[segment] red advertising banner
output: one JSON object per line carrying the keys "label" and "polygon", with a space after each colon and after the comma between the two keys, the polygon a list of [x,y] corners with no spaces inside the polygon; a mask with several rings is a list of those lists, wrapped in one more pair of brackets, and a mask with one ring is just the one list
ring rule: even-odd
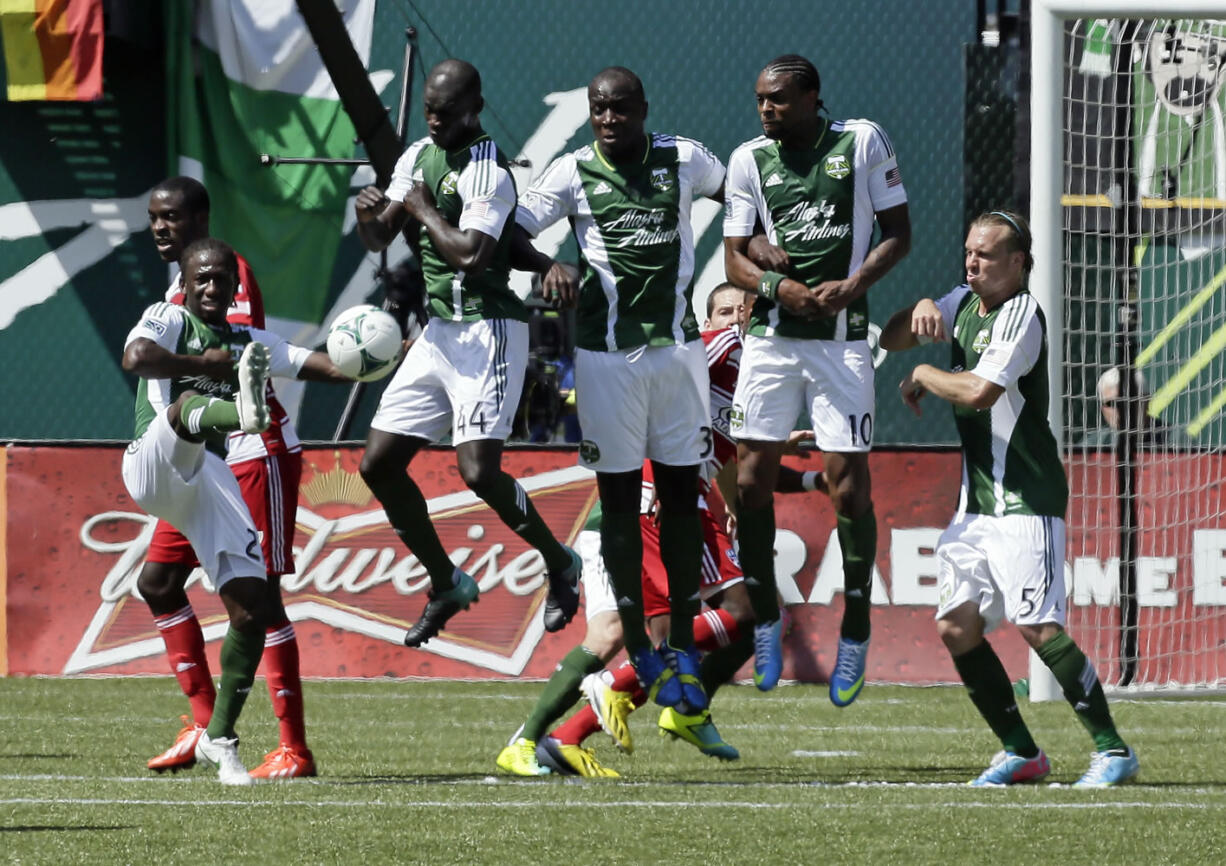
{"label": "red advertising banner", "polygon": [[[480,583],[480,603],[455,617],[441,635],[418,650],[401,645],[403,634],[424,606],[428,582],[423,569],[390,529],[379,505],[357,474],[361,449],[308,449],[301,486],[295,542],[296,572],[281,579],[285,604],[299,637],[304,675],[314,677],[546,677],[584,632],[580,618],[556,635],[543,631],[544,578],[542,560],[463,485],[449,450],[424,451],[412,465],[446,549]],[[13,447],[7,448],[0,483],[0,541],[0,599],[7,616],[0,619],[0,673],[42,675],[168,673],[162,642],[135,587],[153,524],[129,499],[120,478],[121,447]],[[961,463],[956,452],[874,452],[871,459],[880,540],[873,592],[873,647],[867,671],[869,680],[911,683],[951,682],[957,678],[931,620],[937,599],[935,543],[956,505]],[[781,593],[792,615],[784,677],[825,682],[833,663],[841,609],[841,562],[829,500],[810,493],[778,497],[776,561]],[[577,465],[573,450],[511,450],[505,454],[505,468],[521,482],[559,538],[573,542],[596,498],[594,476]],[[1101,585],[1110,563],[1084,551],[1097,539],[1071,533],[1071,601],[1114,617],[1116,599]],[[1192,577],[1179,584],[1174,575],[1194,573],[1192,527],[1184,527],[1161,568],[1177,611],[1194,605]],[[205,630],[213,662],[226,626],[225,612],[202,571],[191,577],[188,594]],[[1026,676],[1026,647],[1011,628],[1001,628],[992,640],[1012,676]],[[1196,548],[1205,569],[1223,561],[1224,542],[1215,553]],[[1205,601],[1211,589],[1201,588],[1195,598]],[[1076,582],[1082,572],[1097,582]],[[1219,574],[1217,597],[1226,597]]]}

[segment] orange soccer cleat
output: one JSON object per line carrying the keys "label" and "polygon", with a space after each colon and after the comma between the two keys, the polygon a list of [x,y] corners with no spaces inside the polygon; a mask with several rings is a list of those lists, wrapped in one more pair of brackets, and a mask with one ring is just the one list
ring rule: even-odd
{"label": "orange soccer cleat", "polygon": [[184,725],[177,735],[173,745],[164,752],[148,761],[146,767],[159,773],[169,770],[173,772],[193,767],[196,763],[195,750],[196,744],[205,728],[194,724],[188,715],[180,717]]}
{"label": "orange soccer cleat", "polygon": [[283,744],[265,756],[264,763],[250,771],[250,776],[257,779],[284,779],[302,777],[315,777],[317,773],[312,754],[308,748],[300,751]]}

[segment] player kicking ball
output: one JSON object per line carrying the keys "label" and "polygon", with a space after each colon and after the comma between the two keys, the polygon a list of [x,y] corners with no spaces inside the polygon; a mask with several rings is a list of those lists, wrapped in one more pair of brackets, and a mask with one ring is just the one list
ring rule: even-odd
{"label": "player kicking ball", "polygon": [[125,451],[121,473],[131,497],[144,511],[173,525],[187,538],[225,606],[231,624],[220,651],[221,679],[209,724],[195,744],[195,759],[218,769],[219,780],[226,785],[250,785],[253,781],[239,758],[235,725],[251,687],[264,649],[267,608],[266,572],[258,534],[234,476],[223,460],[226,435],[232,432],[259,433],[268,428],[271,420],[265,393],[269,375],[341,382],[349,381],[336,370],[326,354],[293,346],[271,332],[232,325],[225,320],[238,282],[238,263],[233,248],[209,237],[189,245],[181,259],[185,306],[160,302],[149,307],[126,338],[122,367],[142,378],[137,389],[135,439]]}
{"label": "player kicking ball", "polygon": [[964,456],[959,510],[938,541],[939,584],[938,631],[974,704],[1004,746],[972,786],[1001,786],[1043,779],[1051,765],[1022,720],[1008,675],[985,636],[1004,619],[1012,622],[1060,683],[1065,697],[1096,744],[1090,766],[1076,787],[1111,787],[1139,774],[1137,755],[1118,735],[1094,665],[1064,630],[1066,594],[1064,579],[1065,522],[1069,487],[1048,417],[1047,338],[1044,317],[1025,283],[1032,265],[1030,228],[1019,214],[997,210],[974,219],[965,241],[965,283],[937,300],[925,299],[892,315],[881,336],[881,347],[897,352],[934,340],[951,340],[951,373],[923,363],[915,368],[898,385],[903,402],[919,416],[921,398],[928,393],[951,402]]}

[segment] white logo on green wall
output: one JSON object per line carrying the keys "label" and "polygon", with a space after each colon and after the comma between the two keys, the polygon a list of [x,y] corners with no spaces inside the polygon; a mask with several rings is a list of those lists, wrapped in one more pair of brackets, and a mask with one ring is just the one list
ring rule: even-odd
{"label": "white logo on green wall", "polygon": [[846,154],[827,156],[825,170],[829,177],[840,180],[850,175],[851,169]]}

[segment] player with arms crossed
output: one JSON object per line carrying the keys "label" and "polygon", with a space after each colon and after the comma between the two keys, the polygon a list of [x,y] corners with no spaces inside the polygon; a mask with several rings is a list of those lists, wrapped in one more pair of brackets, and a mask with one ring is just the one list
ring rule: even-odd
{"label": "player with arms crossed", "polygon": [[[221,459],[227,434],[240,430],[251,435],[266,430],[271,421],[265,394],[269,375],[347,382],[324,354],[292,346],[270,332],[231,325],[225,320],[239,279],[236,253],[223,242],[208,237],[187,247],[182,260],[185,306],[161,303],[150,306],[125,340],[123,368],[140,376],[136,404],[136,438],[124,454],[123,477],[131,497],[148,513],[172,524],[185,536],[226,607],[231,623],[221,649],[221,682],[206,730],[196,739],[194,757],[219,768],[219,779],[226,784],[250,784],[252,780],[238,758],[235,726],[263,652],[269,604],[266,573],[258,533],[234,475]],[[233,353],[241,349],[236,381]]]}
{"label": "player with arms crossed", "polygon": [[[538,253],[534,269],[543,274],[545,299],[578,306],[575,373],[579,420],[585,438],[579,447],[580,463],[596,471],[603,517],[601,531],[605,564],[617,597],[626,648],[645,690],[662,706],[684,706],[687,714],[701,713],[708,703],[700,679],[698,651],[693,647],[693,619],[698,612],[702,535],[698,506],[699,464],[712,454],[707,367],[691,302],[694,255],[690,208],[697,195],[722,200],[723,164],[702,144],[682,137],[645,132],[648,106],[640,79],[628,69],[613,66],[598,73],[587,88],[594,142],[553,161],[521,199],[516,221],[533,237],[562,218],[571,220],[582,259],[582,276]],[[669,639],[657,651],[646,630],[641,583],[643,544],[639,519],[643,459],[651,460],[661,509],[660,544],[671,600]]]}
{"label": "player with arms crossed", "polygon": [[[301,444],[286,412],[280,405],[270,383],[266,397],[271,425],[258,435],[233,431],[227,438],[226,460],[235,475],[260,536],[268,580],[268,620],[263,663],[270,699],[280,727],[279,744],[251,774],[254,778],[287,778],[316,775],[316,766],[306,738],[298,643],[280,594],[280,576],[294,570],[292,545],[302,464]],[[189,702],[192,714],[169,749],[148,761],[148,767],[159,772],[188,768],[195,764],[195,744],[212,715],[216,693],[209,667],[202,630],[184,589],[197,559],[187,539],[165,520],[158,520],[137,584],[166,646],[171,668]],[[160,257],[167,263],[177,263],[187,246],[209,236],[210,203],[205,187],[190,177],[173,177],[159,183],[151,192],[148,208],[150,229]],[[247,261],[236,253],[239,282],[226,318],[231,325],[263,328],[265,324],[262,296]],[[180,273],[166,291],[167,302],[184,304],[185,294]]]}
{"label": "player with arms crossed", "polygon": [[938,631],[972,700],[1004,747],[972,785],[1005,785],[1041,779],[1051,771],[1048,758],[1035,743],[1018,710],[1009,677],[985,635],[1007,618],[1052,671],[1096,746],[1089,769],[1076,784],[1082,787],[1106,787],[1126,781],[1140,772],[1136,755],[1118,735],[1094,665],[1064,630],[1066,594],[1064,579],[1065,521],[1069,487],[1048,418],[1047,338],[1044,315],[1024,284],[1032,264],[1029,228],[1019,214],[998,210],[978,216],[970,225],[965,248],[966,283],[937,300],[925,299],[892,315],[881,336],[881,346],[892,352],[952,336],[951,372],[921,363],[899,385],[902,400],[919,416],[921,398],[928,392],[951,403],[964,457],[959,509],[938,542],[939,582]]}
{"label": "player with arms crossed", "polygon": [[362,190],[356,200],[359,235],[369,250],[382,251],[403,228],[419,256],[426,284],[429,321],[384,392],[368,436],[360,474],[381,503],[394,530],[430,574],[429,600],[418,622],[409,629],[403,642],[415,648],[436,635],[451,616],[478,599],[477,582],[453,564],[430,520],[425,497],[405,469],[420,450],[450,431],[460,473],[468,487],[489,505],[508,526],[543,555],[549,577],[544,626],[550,632],[561,630],[578,611],[581,558],[554,537],[520,484],[501,468],[502,450],[520,400],[529,342],[526,306],[509,288],[510,248],[517,194],[505,155],[483,130],[478,116],[483,107],[479,72],[467,62],[451,59],[437,64],[425,79],[424,101],[429,137],[413,143],[398,162],[386,195],[373,185]]}
{"label": "player with arms crossed", "polygon": [[[852,703],[862,687],[870,633],[870,582],[878,542],[868,466],[874,420],[874,374],[867,338],[868,316],[867,291],[910,250],[910,226],[907,201],[891,143],[881,128],[867,120],[834,121],[820,117],[820,80],[813,64],[798,55],[783,55],[764,67],[755,84],[763,135],[740,146],[729,159],[724,230],[728,281],[758,294],[747,336],[732,414],[732,435],[739,441],[737,521],[740,555],[755,612],[755,682],[763,691],[774,687],[782,672],[781,625],[773,563],[775,516],[772,496],[783,447],[798,417],[809,412],[818,448],[825,453],[825,477],[836,514],[845,580],[845,606],[830,697],[837,707]],[[780,250],[777,267],[763,270],[747,254],[757,225]],[[881,242],[870,248],[874,219],[881,229]]]}

